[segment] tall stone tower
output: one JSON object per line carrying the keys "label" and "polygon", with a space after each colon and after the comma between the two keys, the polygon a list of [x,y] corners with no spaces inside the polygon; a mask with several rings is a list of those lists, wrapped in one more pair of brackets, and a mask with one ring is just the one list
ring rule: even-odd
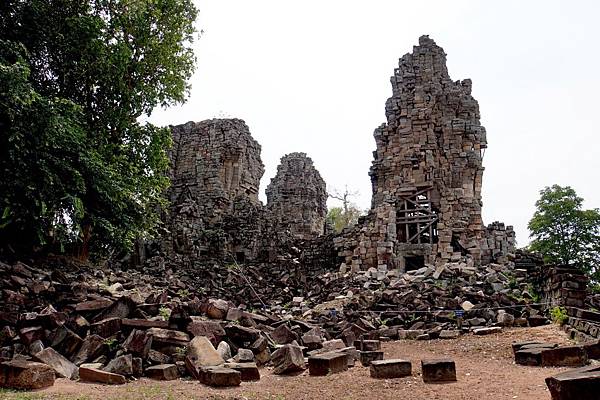
{"label": "tall stone tower", "polygon": [[433,257],[446,260],[469,254],[476,263],[480,258],[479,246],[484,229],[481,217],[482,158],[486,143],[486,132],[481,124],[478,103],[471,95],[471,80],[453,81],[449,77],[444,50],[427,36],[422,36],[412,52],[403,56],[391,79],[392,95],[386,102],[387,122],[374,131],[377,148],[370,174],[373,188],[372,207],[376,211],[389,210],[388,220],[384,222],[389,240],[397,243],[396,254],[406,258],[427,256],[430,262]]}
{"label": "tall stone tower", "polygon": [[294,237],[305,239],[314,238],[324,233],[325,222],[327,211],[326,203],[327,199],[326,186],[321,176],[314,166],[312,160],[304,153],[291,153],[282,157],[275,176],[271,181],[266,190],[267,198],[267,207],[278,231],[282,229],[288,229]]}

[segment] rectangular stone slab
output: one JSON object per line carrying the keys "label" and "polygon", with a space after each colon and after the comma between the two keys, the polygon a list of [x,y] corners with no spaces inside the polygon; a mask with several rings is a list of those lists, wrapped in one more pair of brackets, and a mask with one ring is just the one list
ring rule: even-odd
{"label": "rectangular stone slab", "polygon": [[55,379],[55,371],[49,366],[45,364],[36,362],[21,360],[14,360],[0,363],[0,387],[23,390],[27,390],[40,389],[53,386]]}
{"label": "rectangular stone slab", "polygon": [[376,360],[371,362],[370,369],[370,375],[372,378],[383,379],[388,379],[399,378],[409,376],[412,374],[412,366],[410,360],[394,359],[388,360]]}
{"label": "rectangular stone slab", "polygon": [[331,353],[325,353],[312,356],[308,358],[309,374],[315,376],[322,376],[345,371],[348,369],[348,358],[347,354],[330,352]]}
{"label": "rectangular stone slab", "polygon": [[179,374],[177,366],[173,364],[162,364],[153,366],[146,368],[145,373],[146,376],[152,379],[159,380],[174,380],[178,378]]}
{"label": "rectangular stone slab", "polygon": [[222,366],[225,368],[230,368],[235,370],[241,373],[241,379],[243,382],[248,381],[256,381],[260,380],[260,373],[256,363],[226,363]]}
{"label": "rectangular stone slab", "polygon": [[455,361],[448,359],[438,359],[434,360],[421,360],[422,374],[422,378],[425,383],[444,382],[451,382],[456,381],[456,374]]}
{"label": "rectangular stone slab", "polygon": [[383,358],[383,351],[360,351],[359,353],[360,361],[363,367],[364,366],[369,366],[372,361],[378,360],[382,360]]}
{"label": "rectangular stone slab", "polygon": [[357,349],[361,351],[376,351],[381,350],[381,342],[378,340],[357,340],[355,341],[354,342],[354,347]]}
{"label": "rectangular stone slab", "polygon": [[551,349],[546,349],[541,351],[541,366],[546,367],[555,367],[566,366],[577,367],[586,365],[587,361],[587,354],[581,346],[564,346]]}
{"label": "rectangular stone slab", "polygon": [[551,394],[553,400],[576,400],[593,399],[598,398],[600,391],[600,366],[591,366],[565,372],[545,379],[546,384]]}
{"label": "rectangular stone slab", "polygon": [[50,347],[48,347],[35,354],[34,357],[36,360],[41,362],[53,368],[58,375],[65,378],[72,379],[78,379],[78,368],[77,366]]}
{"label": "rectangular stone slab", "polygon": [[241,383],[241,373],[231,368],[217,367],[204,367],[199,370],[198,380],[205,385],[217,387],[239,386]]}
{"label": "rectangular stone slab", "polygon": [[97,382],[107,384],[126,384],[126,378],[122,375],[117,374],[91,368],[81,367],[79,369],[79,376],[81,381],[90,382]]}

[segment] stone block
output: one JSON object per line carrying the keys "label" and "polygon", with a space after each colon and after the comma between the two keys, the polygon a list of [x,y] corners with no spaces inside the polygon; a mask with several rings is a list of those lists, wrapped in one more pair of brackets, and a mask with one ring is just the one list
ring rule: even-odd
{"label": "stone block", "polygon": [[241,381],[256,381],[260,380],[260,373],[256,363],[225,363],[222,367],[233,369],[241,373]]}
{"label": "stone block", "polygon": [[145,373],[146,376],[152,379],[159,380],[174,380],[178,378],[179,374],[177,366],[173,364],[161,364],[146,368]]}
{"label": "stone block", "polygon": [[378,340],[357,340],[355,341],[354,342],[354,347],[359,350],[362,351],[376,351],[381,349],[381,342]]}
{"label": "stone block", "polygon": [[200,368],[205,367],[222,365],[224,361],[220,354],[216,350],[206,336],[196,336],[190,343],[186,350],[186,355],[185,359],[186,365],[191,375],[199,379]]}
{"label": "stone block", "polygon": [[421,360],[422,376],[424,383],[449,382],[456,381],[456,372],[455,361],[448,359],[439,359],[435,360]]}
{"label": "stone block", "polygon": [[202,367],[199,369],[198,380],[205,385],[216,387],[222,387],[239,386],[241,383],[241,374],[240,372],[230,368],[218,367],[213,366],[211,367]]}
{"label": "stone block", "polygon": [[117,374],[105,371],[98,369],[89,368],[85,367],[79,367],[79,376],[81,381],[88,382],[95,382],[107,384],[126,384],[126,378],[122,375]]}
{"label": "stone block", "polygon": [[412,375],[412,367],[411,362],[407,360],[395,359],[391,359],[389,360],[376,360],[371,362],[370,367],[370,375],[372,378],[383,379],[390,379],[403,377]]}
{"label": "stone block", "polygon": [[344,353],[330,352],[316,355],[309,357],[308,360],[309,374],[315,376],[323,376],[348,370],[348,356]]}
{"label": "stone block", "polygon": [[551,394],[553,400],[578,400],[597,399],[600,393],[600,366],[591,366],[565,372],[545,379],[546,384]]}
{"label": "stone block", "polygon": [[21,390],[29,390],[42,389],[48,387],[53,386],[55,379],[55,370],[46,364],[19,359],[0,363],[0,387]]}
{"label": "stone block", "polygon": [[371,361],[379,360],[383,360],[383,351],[359,351],[359,355],[361,364],[365,367],[370,366]]}
{"label": "stone block", "polygon": [[298,346],[288,344],[281,347],[274,352],[271,357],[274,368],[273,369],[273,373],[277,375],[293,373],[302,371],[306,369],[302,349]]}
{"label": "stone block", "polygon": [[476,335],[487,335],[501,332],[503,328],[499,327],[486,327],[484,328],[478,328],[473,330],[473,334]]}
{"label": "stone block", "polygon": [[541,351],[541,366],[546,367],[574,367],[583,366],[588,362],[587,354],[582,346],[564,346],[551,349],[546,349]]}
{"label": "stone block", "polygon": [[59,376],[64,378],[73,379],[73,380],[78,378],[78,367],[70,361],[57,352],[53,348],[49,347],[39,352],[34,355],[34,359],[47,365],[53,368],[57,374]]}

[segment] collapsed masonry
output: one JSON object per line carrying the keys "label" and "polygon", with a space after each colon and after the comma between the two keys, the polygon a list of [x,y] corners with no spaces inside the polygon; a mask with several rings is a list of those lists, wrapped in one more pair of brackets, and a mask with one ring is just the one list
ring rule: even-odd
{"label": "collapsed masonry", "polygon": [[244,121],[237,119],[213,119],[196,123],[192,122],[172,127],[174,145],[170,155],[172,165],[169,198],[171,205],[166,221],[168,232],[164,237],[162,246],[166,253],[184,255],[197,260],[217,260],[231,262],[233,258],[238,262],[276,259],[278,250],[297,239],[309,240],[324,234],[327,198],[324,181],[310,159],[305,153],[292,153],[282,157],[278,172],[267,189],[267,206],[263,205],[258,198],[260,180],[265,170],[260,155],[261,147],[252,137]]}
{"label": "collapsed masonry", "polygon": [[403,56],[391,79],[393,93],[386,103],[387,122],[376,129],[374,135],[377,147],[370,173],[373,191],[371,211],[354,228],[336,239],[336,247],[347,265],[354,270],[364,270],[368,268],[411,270],[420,268],[427,264],[438,265],[450,262],[461,262],[468,268],[496,261],[504,261],[506,255],[514,252],[515,238],[513,228],[497,222],[485,228],[481,216],[482,158],[487,145],[485,128],[481,125],[478,103],[471,95],[471,80],[451,81],[447,70],[445,52],[432,40],[423,35],[411,54]]}
{"label": "collapsed masonry", "polygon": [[[172,127],[174,144],[171,154],[172,167],[170,196],[171,206],[165,218],[166,233],[161,244],[163,254],[188,260],[188,265],[197,266],[197,261],[268,263],[264,270],[286,282],[290,268],[312,275],[335,270],[342,263],[340,271],[349,269],[354,272],[376,269],[380,275],[390,271],[401,273],[430,266],[472,271],[481,265],[511,263],[508,256],[515,253],[515,235],[512,227],[496,222],[484,227],[481,216],[482,158],[487,145],[485,129],[481,126],[478,104],[471,94],[471,80],[452,82],[447,71],[445,52],[432,40],[423,35],[411,54],[402,56],[391,80],[393,93],[386,103],[387,122],[375,130],[376,149],[370,173],[373,191],[371,210],[356,225],[337,236],[325,235],[326,199],[325,183],[305,153],[292,153],[282,157],[277,173],[266,190],[268,204],[264,205],[258,199],[259,182],[265,170],[260,157],[260,146],[252,137],[245,123],[237,119],[216,119]],[[306,277],[297,277],[306,284]]]}

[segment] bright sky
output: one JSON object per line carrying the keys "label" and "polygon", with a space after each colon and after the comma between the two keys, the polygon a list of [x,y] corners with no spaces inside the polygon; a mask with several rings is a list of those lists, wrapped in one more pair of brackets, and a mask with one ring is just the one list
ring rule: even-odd
{"label": "bright sky", "polygon": [[218,117],[236,117],[246,121],[254,138],[262,145],[262,159],[266,167],[261,186],[261,197],[265,199],[264,190],[275,173],[280,157],[289,152],[304,151],[311,157],[330,189],[343,190],[345,185],[361,194],[354,201],[362,208],[370,208],[371,187],[368,173],[375,144],[372,133],[385,120],[384,105],[391,92],[389,79],[401,56],[412,50],[420,35],[427,34],[448,53],[448,67],[452,80],[472,78],[474,96],[479,102],[483,125],[487,128],[488,146],[484,159],[483,214],[485,224],[498,220],[515,226],[519,246],[528,243],[527,223],[533,213],[539,190],[554,183],[571,186],[585,199],[587,208],[600,207],[600,129],[598,124],[600,87],[600,1],[505,0],[501,1],[385,1],[319,0],[290,1],[206,0],[197,2],[200,12],[198,27],[205,32],[196,45],[198,63],[189,100],[185,105],[155,112],[150,121],[163,126]]}

